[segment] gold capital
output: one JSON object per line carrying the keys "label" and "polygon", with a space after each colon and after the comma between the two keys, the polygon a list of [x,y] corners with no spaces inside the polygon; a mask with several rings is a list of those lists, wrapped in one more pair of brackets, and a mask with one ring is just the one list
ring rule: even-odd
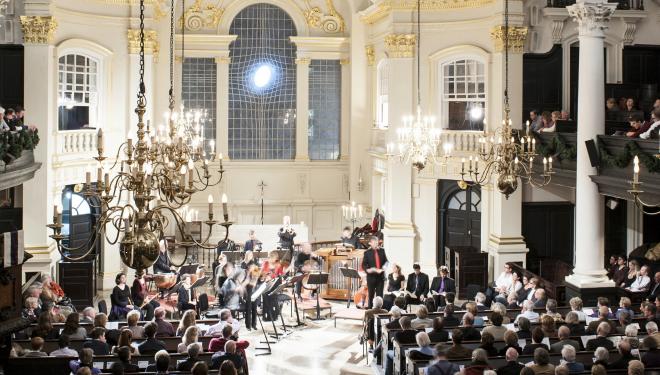
{"label": "gold capital", "polygon": [[[509,38],[509,51],[515,53],[522,53],[523,51],[528,29],[522,26],[509,26],[509,30],[508,34]],[[491,31],[490,35],[494,43],[495,52],[504,52],[504,46],[505,26],[495,26]]]}
{"label": "gold capital", "polygon": [[52,42],[54,37],[54,34],[58,25],[56,20],[51,16],[22,16],[20,17],[25,43],[40,44],[48,44]]}
{"label": "gold capital", "polygon": [[385,41],[385,47],[388,53],[390,58],[407,58],[414,57],[416,44],[416,34],[391,34],[386,36]]}
{"label": "gold capital", "polygon": [[[145,53],[154,55],[154,58],[157,58],[159,51],[159,43],[156,30],[144,30],[144,41]],[[128,39],[129,53],[134,54],[139,53],[140,49],[140,29],[128,29]]]}
{"label": "gold capital", "polygon": [[369,45],[365,46],[365,51],[367,58],[367,62],[369,66],[373,66],[375,63],[376,58],[375,53],[375,49],[373,45]]}

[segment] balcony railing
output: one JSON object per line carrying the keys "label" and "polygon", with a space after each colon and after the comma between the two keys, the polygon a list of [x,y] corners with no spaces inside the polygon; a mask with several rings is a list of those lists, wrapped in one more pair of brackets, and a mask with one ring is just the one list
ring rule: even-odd
{"label": "balcony railing", "polygon": [[[617,10],[644,10],[644,0],[624,0],[614,1],[610,0],[609,3],[617,3]],[[576,0],[547,0],[546,6],[552,8],[563,8],[570,5],[574,5],[576,2]]]}
{"label": "balcony railing", "polygon": [[84,129],[86,130],[60,131],[58,134],[58,153],[62,155],[81,154],[92,153],[96,152],[97,132],[95,129]]}

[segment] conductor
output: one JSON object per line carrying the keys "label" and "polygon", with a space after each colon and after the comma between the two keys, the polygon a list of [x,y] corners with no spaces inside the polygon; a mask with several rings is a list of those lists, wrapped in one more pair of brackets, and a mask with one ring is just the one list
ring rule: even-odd
{"label": "conductor", "polygon": [[369,308],[372,308],[372,302],[375,296],[383,296],[383,292],[385,279],[385,268],[388,262],[384,249],[379,246],[379,240],[377,236],[372,236],[369,241],[369,248],[364,254],[361,266],[362,270],[367,273],[366,278],[369,297]]}

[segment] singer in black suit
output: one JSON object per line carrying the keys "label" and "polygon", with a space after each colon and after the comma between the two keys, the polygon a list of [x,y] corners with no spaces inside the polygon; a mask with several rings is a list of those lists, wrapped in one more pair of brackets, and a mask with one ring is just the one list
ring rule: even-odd
{"label": "singer in black suit", "polygon": [[414,272],[408,275],[407,282],[406,291],[410,292],[413,296],[409,295],[406,296],[407,304],[418,304],[424,301],[429,291],[429,278],[427,274],[421,272],[421,268],[419,264],[415,263],[413,267]]}
{"label": "singer in black suit", "polygon": [[455,284],[454,280],[448,277],[448,268],[445,266],[441,266],[439,270],[440,276],[434,277],[431,283],[430,291],[438,307],[446,305],[446,301],[444,295],[440,293],[443,293],[456,292]]}
{"label": "singer in black suit", "polygon": [[181,285],[178,290],[178,297],[177,306],[180,312],[182,313],[187,310],[195,309],[196,305],[196,300],[195,291],[191,287],[191,278],[189,274],[185,274],[181,276]]}
{"label": "singer in black suit", "polygon": [[368,306],[370,310],[372,307],[374,296],[383,296],[383,292],[385,279],[385,268],[388,261],[384,249],[379,247],[379,238],[373,235],[368,242],[370,247],[364,254],[361,266],[362,270],[367,273],[366,277],[369,297],[368,298]]}

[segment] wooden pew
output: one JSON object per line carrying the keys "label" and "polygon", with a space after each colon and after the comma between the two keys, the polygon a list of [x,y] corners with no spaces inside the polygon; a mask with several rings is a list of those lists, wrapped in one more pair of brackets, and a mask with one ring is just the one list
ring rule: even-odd
{"label": "wooden pew", "polygon": [[[167,352],[176,353],[178,345],[182,339],[181,337],[162,337],[164,338],[158,338],[165,344]],[[44,343],[43,352],[49,353],[59,348],[58,344],[58,340],[46,340]],[[74,350],[79,351],[83,348],[83,344],[89,340],[71,340],[69,347]],[[208,348],[209,343],[213,337],[211,336],[201,336],[198,341],[202,343],[204,351]],[[30,340],[15,340],[13,341],[25,349],[30,349]],[[144,339],[132,340],[137,345],[144,341]]]}
{"label": "wooden pew", "polygon": [[[220,321],[217,319],[204,319],[202,320],[197,320],[196,323],[210,326],[218,323]],[[80,323],[80,326],[86,329],[88,333],[92,330],[94,324],[88,323]],[[174,321],[169,321],[173,326],[175,331],[177,329],[180,321],[178,320],[172,320]],[[121,328],[127,327],[127,321],[118,322],[118,329],[123,329]],[[56,328],[63,329],[65,324],[63,323],[53,323],[53,327]],[[136,323],[139,326],[144,326],[151,321],[140,321]],[[29,326],[32,328],[36,327],[36,323]],[[109,322],[108,326],[109,326],[114,322]]]}

